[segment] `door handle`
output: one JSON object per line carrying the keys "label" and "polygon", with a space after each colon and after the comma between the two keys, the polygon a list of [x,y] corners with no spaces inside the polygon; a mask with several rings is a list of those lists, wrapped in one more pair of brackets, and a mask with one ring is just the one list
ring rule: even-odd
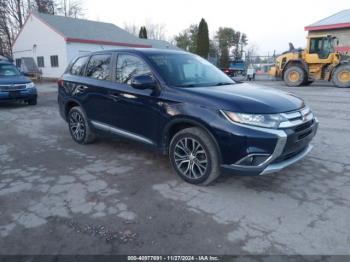
{"label": "door handle", "polygon": [[111,93],[108,95],[112,100],[116,101],[120,101],[121,98],[120,97],[118,94]]}
{"label": "door handle", "polygon": [[77,85],[76,92],[77,93],[80,94],[78,93],[83,93],[88,87],[83,85],[79,85],[78,87]]}

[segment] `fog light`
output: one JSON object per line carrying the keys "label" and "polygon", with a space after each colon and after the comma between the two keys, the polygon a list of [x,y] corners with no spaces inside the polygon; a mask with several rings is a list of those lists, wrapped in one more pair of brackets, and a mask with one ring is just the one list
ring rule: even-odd
{"label": "fog light", "polygon": [[270,156],[271,155],[265,154],[250,154],[242,159],[236,163],[236,165],[253,166],[258,166],[264,163]]}

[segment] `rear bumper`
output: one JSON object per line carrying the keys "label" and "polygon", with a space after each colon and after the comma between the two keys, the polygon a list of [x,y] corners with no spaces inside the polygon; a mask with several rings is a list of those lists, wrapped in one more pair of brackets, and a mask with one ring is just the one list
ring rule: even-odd
{"label": "rear bumper", "polygon": [[307,132],[311,131],[308,135],[301,140],[297,142],[296,140],[295,133],[291,134],[287,131],[281,130],[271,130],[277,137],[277,142],[275,148],[273,152],[266,161],[261,164],[257,166],[248,166],[237,164],[225,165],[221,165],[222,170],[224,173],[253,176],[262,175],[278,172],[287,167],[301,160],[311,151],[313,147],[310,143],[313,138],[316,135],[318,128],[319,123],[315,117],[313,124],[308,129],[302,132]]}
{"label": "rear bumper", "polygon": [[21,100],[28,100],[37,98],[37,92],[36,88],[29,88],[27,89],[19,90],[15,92],[9,91],[11,92],[7,91],[6,92],[0,91],[0,102],[16,101]]}

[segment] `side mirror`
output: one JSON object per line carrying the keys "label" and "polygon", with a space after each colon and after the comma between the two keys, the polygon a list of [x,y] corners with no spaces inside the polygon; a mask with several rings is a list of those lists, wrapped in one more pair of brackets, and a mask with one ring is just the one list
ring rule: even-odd
{"label": "side mirror", "polygon": [[148,75],[138,75],[140,76],[136,76],[131,79],[131,86],[136,89],[151,89],[155,88],[157,84],[155,80],[152,76]]}

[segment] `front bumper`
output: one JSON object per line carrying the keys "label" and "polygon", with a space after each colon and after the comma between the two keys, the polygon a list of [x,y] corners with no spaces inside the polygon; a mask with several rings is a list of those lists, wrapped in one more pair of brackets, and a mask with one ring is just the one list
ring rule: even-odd
{"label": "front bumper", "polygon": [[22,100],[26,100],[35,99],[37,96],[37,92],[36,88],[29,88],[20,90],[12,91],[0,91],[0,102],[4,102]]}
{"label": "front bumper", "polygon": [[272,130],[257,128],[254,129],[267,132],[276,136],[277,140],[273,153],[268,156],[267,159],[257,166],[242,165],[238,163],[229,165],[225,164],[221,166],[223,172],[226,173],[244,175],[262,175],[277,172],[299,161],[307,155],[311,151],[313,147],[310,143],[317,132],[319,123],[315,117],[306,128],[300,132],[288,129],[289,130]]}
{"label": "front bumper", "polygon": [[260,174],[261,175],[278,172],[287,167],[301,160],[302,159],[312,150],[313,146],[309,144],[303,151],[292,157],[283,161],[277,163],[273,163],[267,166]]}

